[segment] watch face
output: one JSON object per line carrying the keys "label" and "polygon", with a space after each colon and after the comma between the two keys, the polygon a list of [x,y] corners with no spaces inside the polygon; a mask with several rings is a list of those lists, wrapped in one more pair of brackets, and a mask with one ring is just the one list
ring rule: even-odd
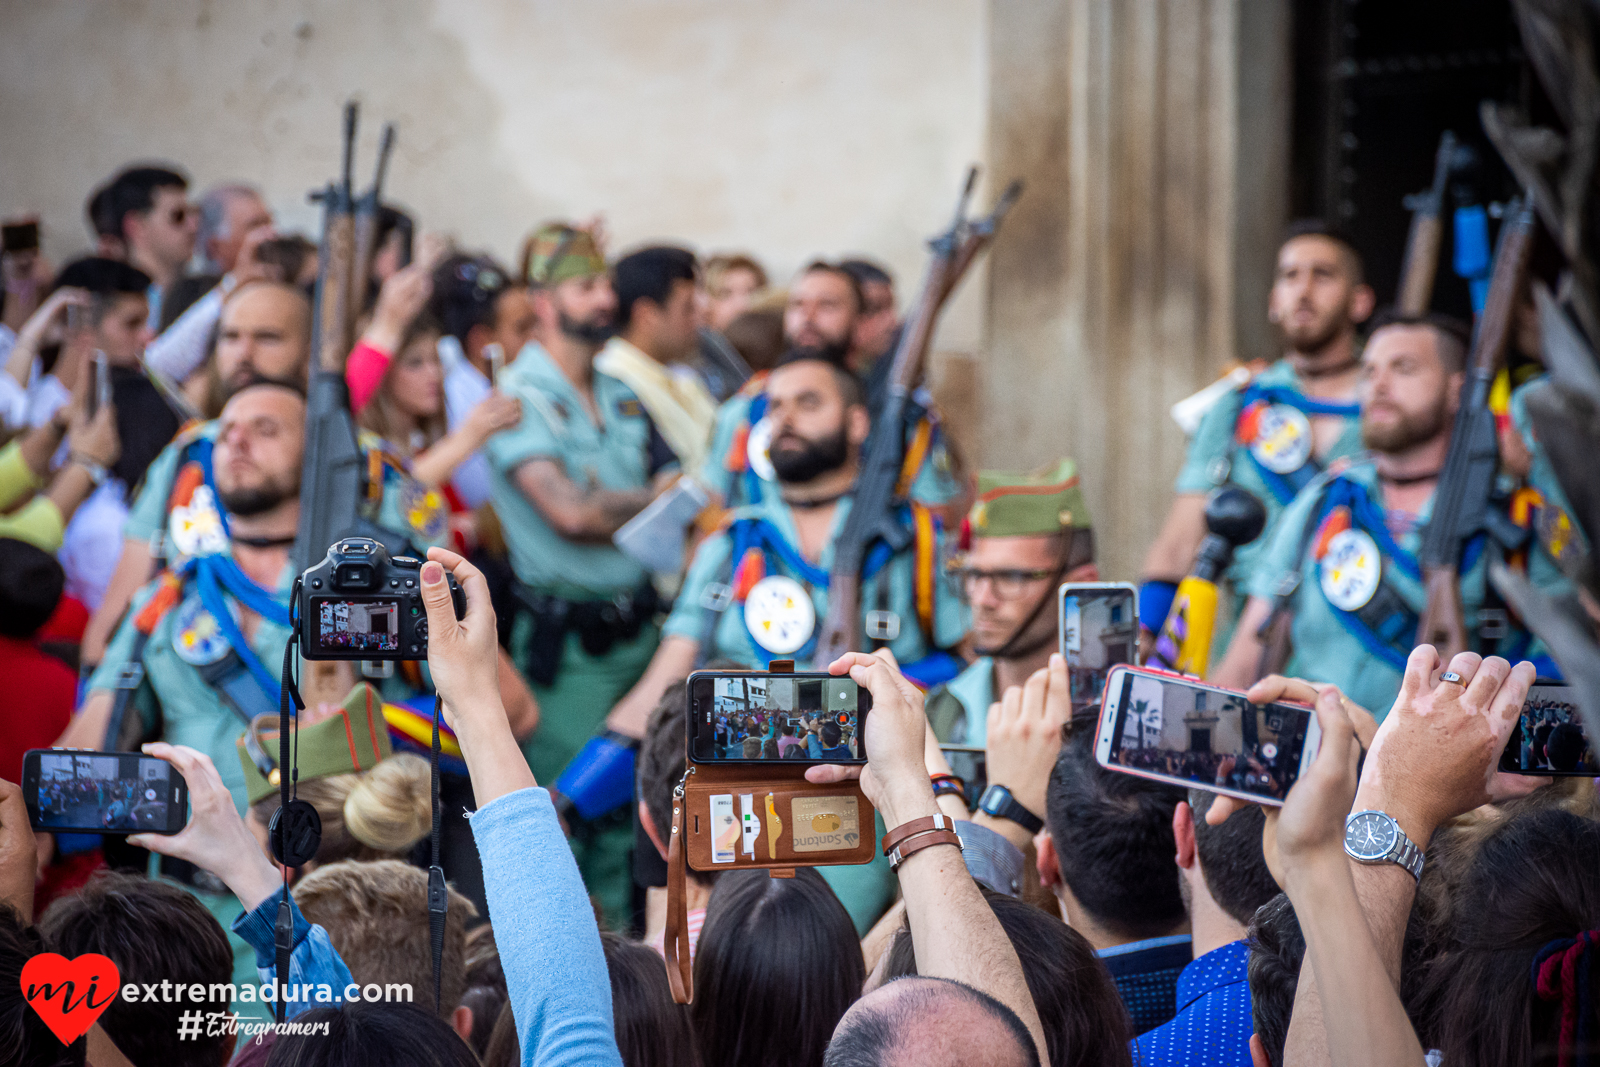
{"label": "watch face", "polygon": [[990,786],[980,799],[980,809],[989,815],[999,816],[1008,805],[1012,798],[1008,790],[999,786]]}
{"label": "watch face", "polygon": [[1396,826],[1392,819],[1380,812],[1364,812],[1351,817],[1347,823],[1345,835],[1345,846],[1348,853],[1358,860],[1378,860],[1388,854],[1396,840]]}

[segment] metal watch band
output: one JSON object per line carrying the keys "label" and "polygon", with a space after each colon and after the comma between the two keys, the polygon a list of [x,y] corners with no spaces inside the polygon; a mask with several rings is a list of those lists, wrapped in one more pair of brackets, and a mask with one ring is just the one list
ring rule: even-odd
{"label": "metal watch band", "polygon": [[1424,854],[1421,848],[1407,836],[1396,824],[1397,839],[1386,858],[1403,868],[1419,882],[1424,863]]}

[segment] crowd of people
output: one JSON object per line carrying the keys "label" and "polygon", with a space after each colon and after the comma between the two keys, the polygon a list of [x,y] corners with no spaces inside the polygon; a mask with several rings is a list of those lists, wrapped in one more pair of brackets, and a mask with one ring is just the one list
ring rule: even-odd
{"label": "crowd of people", "polygon": [[[387,608],[324,604],[323,643],[386,652],[401,612],[426,619],[426,661],[302,661],[291,767],[278,765],[298,532],[326,501],[301,490],[308,448],[330,432],[308,400],[329,336],[316,326],[317,245],[279,231],[258,189],[224,184],[195,197],[178,167],[134,165],[93,190],[86,209],[95,250],[58,268],[7,238],[0,326],[0,648],[14,683],[0,748],[0,1062],[52,1065],[610,1064],[685,1065],[1410,1063],[1563,1065],[1600,1059],[1600,801],[1593,777],[1500,774],[1512,738],[1539,767],[1593,767],[1575,714],[1518,724],[1531,685],[1561,676],[1552,654],[1493,597],[1488,572],[1509,564],[1541,590],[1575,596],[1562,552],[1582,532],[1525,413],[1542,368],[1538,319],[1526,297],[1500,408],[1501,478],[1529,494],[1516,551],[1472,543],[1458,585],[1481,650],[1446,657],[1415,638],[1429,592],[1416,560],[1463,395],[1468,329],[1438,314],[1381,314],[1349,235],[1317,219],[1294,224],[1279,250],[1268,310],[1285,352],[1211,391],[1138,593],[1141,651],[1154,648],[1204,537],[1208,494],[1233,484],[1262,500],[1268,524],[1226,570],[1213,683],[1313,707],[1322,743],[1307,772],[1285,789],[1294,753],[1122,750],[1122,766],[1196,781],[1190,790],[1097,763],[1098,703],[1058,652],[1058,587],[1100,579],[1089,509],[1072,459],[1035,472],[969,471],[926,388],[891,406],[904,322],[893,276],[867,258],[818,258],[785,282],[752,257],[657,245],[614,252],[601,221],[547,223],[524,238],[516,268],[454,244],[386,205],[353,290],[359,316],[342,374],[363,467],[358,519],[413,554]],[[865,864],[682,873],[668,890],[692,735],[697,760],[806,761],[811,784],[857,783],[876,813],[859,836],[902,842]],[[24,796],[24,750],[53,746],[146,754],[187,782],[191,813],[177,834],[35,833],[28,810],[58,817],[105,786],[48,780]],[[904,438],[894,515],[907,536],[864,552],[857,623],[867,651],[820,659],[832,567],[869,445],[886,434]],[[685,680],[695,668],[760,672],[781,660],[850,679],[872,695],[870,714],[725,705],[693,735]],[[24,966],[42,952],[111,959],[123,988],[85,1035],[65,1042],[46,1024]],[[321,824],[314,854],[286,869],[271,842],[286,775]],[[667,974],[669,896],[685,915],[695,997],[679,1004]],[[245,1039],[228,1026],[185,1032],[189,1011],[316,1024]],[[1215,794],[1217,785],[1262,796],[1262,806]],[[466,593],[458,620],[446,572]]]}

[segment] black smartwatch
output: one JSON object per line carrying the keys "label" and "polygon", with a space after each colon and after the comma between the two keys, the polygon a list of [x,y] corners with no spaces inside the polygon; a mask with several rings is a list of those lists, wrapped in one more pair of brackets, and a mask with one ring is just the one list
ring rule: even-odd
{"label": "black smartwatch", "polygon": [[1009,790],[1004,785],[990,784],[982,796],[978,806],[981,811],[994,817],[1007,819],[1014,822],[1032,834],[1039,832],[1044,826],[1043,821],[1015,800]]}

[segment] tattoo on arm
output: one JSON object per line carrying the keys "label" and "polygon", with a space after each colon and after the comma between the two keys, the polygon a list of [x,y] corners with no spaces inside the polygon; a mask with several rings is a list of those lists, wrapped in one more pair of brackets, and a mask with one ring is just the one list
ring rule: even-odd
{"label": "tattoo on arm", "polygon": [[651,494],[648,488],[633,490],[612,490],[590,484],[581,485],[569,479],[555,460],[535,459],[522,464],[515,472],[515,480],[523,494],[562,537],[577,541],[605,541],[650,502]]}

